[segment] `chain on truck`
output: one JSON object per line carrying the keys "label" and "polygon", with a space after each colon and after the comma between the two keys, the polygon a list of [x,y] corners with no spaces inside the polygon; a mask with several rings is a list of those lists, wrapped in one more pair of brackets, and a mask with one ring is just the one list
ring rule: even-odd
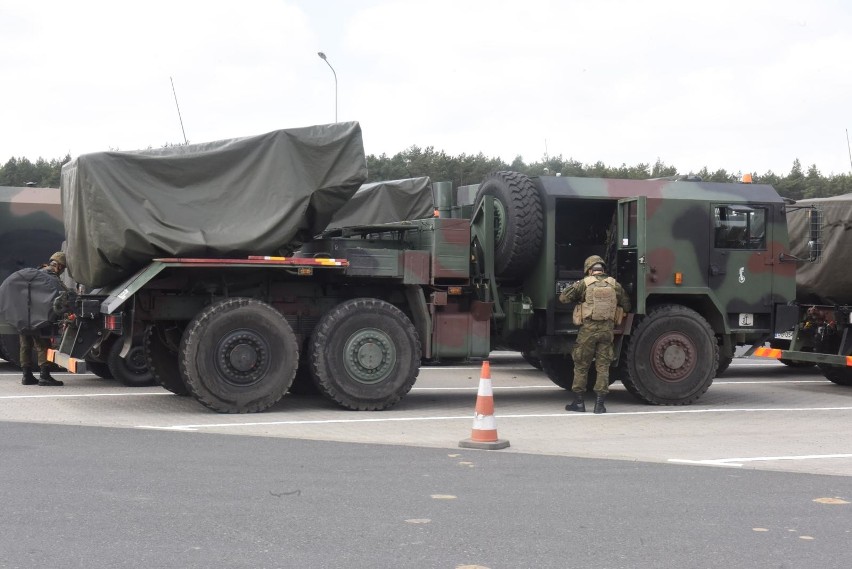
{"label": "chain on truck", "polygon": [[485,358],[494,349],[518,350],[558,385],[569,390],[574,373],[570,350],[579,330],[572,322],[572,306],[557,303],[558,292],[582,275],[582,261],[591,254],[601,255],[630,296],[634,310],[617,329],[611,380],[620,380],[637,399],[650,404],[679,405],[694,403],[731,362],[736,346],[759,346],[791,326],[789,305],[795,298],[795,268],[787,233],[784,200],[769,185],[712,183],[674,180],[617,180],[552,176],[531,178],[516,172],[495,172],[478,185],[454,188],[448,183],[434,183],[436,216],[410,221],[332,228],[305,240],[290,254],[278,255],[261,250],[246,256],[165,255],[152,258],[134,273],[92,295],[80,296],[53,360],[73,371],[84,371],[86,353],[107,337],[141,337],[149,368],[161,385],[176,394],[191,394],[204,405],[218,412],[258,412],[273,406],[288,390],[307,383],[344,408],[373,411],[393,406],[413,387],[422,362],[461,358]]}

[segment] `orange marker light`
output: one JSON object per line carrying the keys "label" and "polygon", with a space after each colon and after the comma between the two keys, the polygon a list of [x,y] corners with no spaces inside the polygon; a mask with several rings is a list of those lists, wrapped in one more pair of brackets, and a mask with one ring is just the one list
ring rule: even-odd
{"label": "orange marker light", "polygon": [[458,286],[450,286],[447,291],[449,295],[461,295],[462,293],[462,287]]}
{"label": "orange marker light", "polygon": [[675,272],[674,275],[674,283],[677,285],[681,285],[683,282],[683,276],[681,272]]}
{"label": "orange marker light", "polygon": [[753,180],[752,181],[752,177],[751,173],[747,173],[742,175],[742,183],[747,184],[751,184]]}

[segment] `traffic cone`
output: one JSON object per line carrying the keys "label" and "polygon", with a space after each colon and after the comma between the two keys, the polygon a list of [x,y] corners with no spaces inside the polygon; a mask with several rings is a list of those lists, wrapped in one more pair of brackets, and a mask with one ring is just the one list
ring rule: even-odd
{"label": "traffic cone", "polygon": [[490,364],[488,360],[483,361],[477,397],[472,431],[470,438],[459,441],[459,447],[489,450],[496,450],[505,448],[509,446],[509,441],[498,438],[494,413],[493,394],[490,373]]}

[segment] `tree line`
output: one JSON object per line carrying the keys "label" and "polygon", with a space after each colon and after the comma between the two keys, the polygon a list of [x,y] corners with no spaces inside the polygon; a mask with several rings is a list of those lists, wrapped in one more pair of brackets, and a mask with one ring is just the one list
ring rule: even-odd
{"label": "tree line", "polygon": [[[736,182],[741,180],[743,172],[730,172],[724,169],[710,171],[705,167],[696,172],[680,173],[677,168],[658,160],[654,164],[642,163],[634,165],[609,166],[599,161],[593,164],[584,164],[571,158],[545,156],[540,161],[527,164],[520,155],[509,164],[499,158],[490,158],[481,153],[451,156],[430,146],[425,148],[413,146],[392,156],[371,154],[367,156],[369,182],[428,176],[434,181],[452,181],[455,186],[477,184],[490,172],[501,170],[517,171],[532,176],[558,174],[564,176],[634,179],[689,177],[714,182]],[[782,196],[794,199],[828,197],[852,192],[852,175],[844,174],[822,175],[815,164],[804,171],[800,161],[795,159],[789,173],[782,175],[770,171],[762,174],[750,171],[754,183],[771,184]],[[61,166],[71,160],[70,154],[61,159],[46,160],[41,157],[34,163],[25,158],[10,158],[0,169],[0,186],[16,186],[59,187]]]}

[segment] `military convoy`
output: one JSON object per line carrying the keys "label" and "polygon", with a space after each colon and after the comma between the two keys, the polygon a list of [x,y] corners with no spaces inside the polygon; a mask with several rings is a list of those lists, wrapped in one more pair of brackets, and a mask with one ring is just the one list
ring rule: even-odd
{"label": "military convoy", "polygon": [[138,337],[151,372],[162,386],[176,394],[188,394],[217,412],[258,412],[273,405],[295,384],[307,382],[344,408],[374,411],[392,406],[412,388],[422,362],[484,357],[500,348],[520,351],[558,385],[569,389],[574,371],[569,351],[579,329],[571,322],[572,307],[556,302],[560,290],[581,276],[583,259],[599,254],[628,293],[634,310],[616,331],[616,359],[611,375],[639,399],[650,404],[681,405],[695,402],[730,363],[736,346],[757,346],[795,326],[796,260],[790,252],[784,201],[770,186],[670,180],[619,180],[548,176],[531,178],[516,172],[495,172],[475,187],[433,183],[435,215],[414,220],[329,227],[329,222],[364,182],[367,170],[357,122],[275,132],[259,137],[139,153],[104,153],[82,156],[62,169],[70,263],[76,279],[101,290],[78,298],[54,360],[70,370],[84,371],[87,357],[103,343],[120,341],[127,350]]}

